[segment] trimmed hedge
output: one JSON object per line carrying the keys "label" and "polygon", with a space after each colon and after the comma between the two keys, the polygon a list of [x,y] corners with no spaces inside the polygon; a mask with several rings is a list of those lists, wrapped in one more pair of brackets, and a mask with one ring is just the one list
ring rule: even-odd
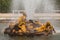
{"label": "trimmed hedge", "polygon": [[1,13],[5,13],[11,11],[9,9],[11,1],[12,0],[0,0],[0,11]]}

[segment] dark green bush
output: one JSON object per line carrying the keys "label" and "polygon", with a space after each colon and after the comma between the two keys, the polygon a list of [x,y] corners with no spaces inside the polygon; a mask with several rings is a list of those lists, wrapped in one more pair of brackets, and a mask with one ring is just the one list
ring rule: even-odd
{"label": "dark green bush", "polygon": [[11,1],[12,0],[0,0],[0,11],[1,13],[5,13],[11,11],[9,9]]}

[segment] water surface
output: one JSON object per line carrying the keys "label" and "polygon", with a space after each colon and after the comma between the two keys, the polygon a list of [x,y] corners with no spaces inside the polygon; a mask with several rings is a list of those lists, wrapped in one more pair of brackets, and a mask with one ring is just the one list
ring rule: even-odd
{"label": "water surface", "polygon": [[[51,24],[53,25],[56,30],[57,33],[53,35],[49,36],[34,36],[32,37],[22,36],[10,37],[8,35],[4,35],[2,31],[4,28],[8,27],[8,23],[0,23],[0,40],[60,40],[60,20],[50,20]],[[41,20],[42,23],[44,23],[48,20]]]}

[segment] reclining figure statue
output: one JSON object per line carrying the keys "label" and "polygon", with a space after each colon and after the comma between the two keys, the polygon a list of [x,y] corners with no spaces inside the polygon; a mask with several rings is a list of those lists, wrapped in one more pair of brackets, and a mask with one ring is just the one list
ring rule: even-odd
{"label": "reclining figure statue", "polygon": [[20,16],[16,22],[18,23],[13,23],[12,21],[9,25],[9,27],[4,30],[4,34],[13,35],[46,35],[53,34],[53,30],[55,34],[56,33],[55,29],[53,27],[50,22],[46,22],[46,24],[39,23],[41,22],[39,21],[30,20],[26,21],[26,17],[27,17],[25,13],[24,12],[20,12],[23,14],[21,17]]}

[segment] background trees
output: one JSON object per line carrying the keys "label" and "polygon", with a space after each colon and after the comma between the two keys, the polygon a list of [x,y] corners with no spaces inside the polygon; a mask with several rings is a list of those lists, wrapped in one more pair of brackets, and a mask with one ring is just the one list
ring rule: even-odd
{"label": "background trees", "polygon": [[11,0],[0,0],[0,12],[3,13],[9,12],[9,8],[10,6]]}

